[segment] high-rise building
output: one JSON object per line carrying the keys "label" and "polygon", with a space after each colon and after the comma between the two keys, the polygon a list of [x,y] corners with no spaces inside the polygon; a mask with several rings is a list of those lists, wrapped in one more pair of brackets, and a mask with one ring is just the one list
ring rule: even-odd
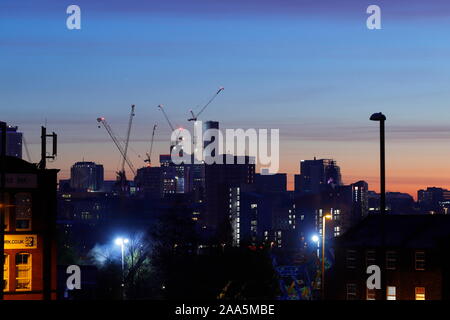
{"label": "high-rise building", "polygon": [[160,197],[163,195],[161,185],[162,187],[161,180],[161,167],[144,167],[137,170],[137,173],[135,179],[136,187],[138,188],[138,192],[143,195],[153,197]]}
{"label": "high-rise building", "polygon": [[205,179],[206,211],[204,219],[202,223],[207,233],[213,236],[217,236],[221,240],[225,241],[230,231],[227,227],[230,227],[229,220],[229,204],[230,188],[237,187],[241,187],[254,183],[255,167],[254,161],[248,156],[243,157],[233,156],[234,164],[227,163],[226,159],[227,155],[221,155],[222,159],[222,164],[214,163],[205,166]]}
{"label": "high-rise building", "polygon": [[[7,126],[7,132],[6,139],[7,143],[6,146],[6,155],[19,158],[22,158],[22,141],[23,135],[22,133],[18,131],[18,127],[16,126]],[[0,149],[1,147],[1,140],[0,142]]]}
{"label": "high-rise building", "polygon": [[255,181],[256,191],[264,193],[267,192],[286,192],[287,188],[287,174],[283,173],[280,173],[271,175],[259,174],[255,174]]}
{"label": "high-rise building", "polygon": [[71,168],[70,187],[77,191],[98,191],[102,188],[104,179],[104,170],[103,165],[96,164],[95,162],[84,162],[76,162]]}
{"label": "high-rise building", "polygon": [[[219,130],[219,122],[217,121],[207,121],[203,123],[203,133],[204,133],[208,130],[212,129]],[[209,145],[215,141],[215,138],[213,137],[209,140],[203,141],[203,147],[204,149]],[[215,150],[212,150],[211,155],[213,158],[218,150],[213,149]]]}
{"label": "high-rise building", "polygon": [[328,186],[338,186],[342,185],[341,175],[339,166],[337,166],[336,161],[332,159],[318,159],[314,158],[314,160],[302,160],[300,164],[300,178],[298,187],[300,188],[300,193],[305,194],[317,194],[324,190]]}

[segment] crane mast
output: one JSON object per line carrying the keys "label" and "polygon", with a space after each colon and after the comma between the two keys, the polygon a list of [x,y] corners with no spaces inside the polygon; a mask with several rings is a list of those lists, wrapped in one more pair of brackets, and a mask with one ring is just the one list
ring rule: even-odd
{"label": "crane mast", "polygon": [[112,129],[104,117],[99,117],[98,119],[97,117],[97,122],[102,124],[106,130],[124,159],[130,169],[133,173],[134,174],[136,174],[136,171],[134,167],[130,161],[126,156],[126,154],[122,146],[114,133]]}
{"label": "crane mast", "polygon": [[134,113],[135,105],[132,105],[129,119],[128,124],[127,133],[125,143],[124,152],[121,169],[123,173],[124,172],[125,164],[125,162],[127,158],[127,156],[129,141],[131,131],[132,121],[135,114]]}
{"label": "crane mast", "polygon": [[147,160],[146,158],[145,162],[148,162],[148,166],[151,167],[151,158],[153,146],[154,140],[155,131],[157,127],[157,125],[156,123],[153,127],[152,135],[151,140],[150,149],[149,153],[145,154],[147,155]]}

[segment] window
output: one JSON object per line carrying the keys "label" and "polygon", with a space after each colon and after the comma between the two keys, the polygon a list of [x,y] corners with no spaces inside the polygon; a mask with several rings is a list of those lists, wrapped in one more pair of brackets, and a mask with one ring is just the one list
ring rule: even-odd
{"label": "window", "polygon": [[415,270],[425,270],[425,252],[423,251],[416,251],[415,254]]}
{"label": "window", "polygon": [[367,287],[366,296],[366,300],[376,300],[376,293],[375,289],[368,289]]}
{"label": "window", "polygon": [[415,287],[415,300],[425,300],[425,287]]}
{"label": "window", "polygon": [[397,253],[394,251],[387,251],[386,254],[386,269],[390,270],[394,270],[396,269],[397,259]]}
{"label": "window", "polygon": [[16,291],[26,291],[31,290],[31,284],[32,266],[31,255],[27,253],[16,253]]}
{"label": "window", "polygon": [[347,291],[347,300],[356,300],[356,284],[352,283],[348,283],[346,287]]}
{"label": "window", "polygon": [[10,204],[11,206],[10,199],[10,195],[7,193],[5,193],[4,196],[4,200],[5,206],[4,211],[3,211],[5,216],[4,220],[5,224],[5,231],[9,231],[10,230],[9,225],[10,227]]}
{"label": "window", "polygon": [[16,230],[31,230],[32,205],[31,197],[31,193],[18,193],[15,195],[16,215]]}
{"label": "window", "polygon": [[367,251],[366,252],[366,266],[368,266],[376,264],[376,251],[374,250],[369,250]]}
{"label": "window", "polygon": [[347,254],[346,258],[347,262],[347,268],[351,268],[352,269],[356,268],[356,251],[354,250],[347,250]]}
{"label": "window", "polygon": [[396,300],[396,287],[394,286],[387,286],[387,300]]}
{"label": "window", "polygon": [[9,291],[9,256],[10,255],[6,254],[4,256],[3,277],[3,290],[5,291]]}

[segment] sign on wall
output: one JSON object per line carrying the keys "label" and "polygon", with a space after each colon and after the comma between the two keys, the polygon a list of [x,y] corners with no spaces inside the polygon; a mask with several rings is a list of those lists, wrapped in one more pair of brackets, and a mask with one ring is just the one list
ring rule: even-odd
{"label": "sign on wall", "polygon": [[6,188],[36,188],[37,186],[37,176],[34,174],[6,174],[5,178],[5,182]]}
{"label": "sign on wall", "polygon": [[5,235],[4,245],[5,249],[36,249],[37,247],[37,235]]}

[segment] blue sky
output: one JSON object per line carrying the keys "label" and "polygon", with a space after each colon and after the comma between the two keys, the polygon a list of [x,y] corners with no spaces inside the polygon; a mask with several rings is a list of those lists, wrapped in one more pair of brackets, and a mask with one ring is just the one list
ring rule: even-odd
{"label": "blue sky", "polygon": [[[441,173],[450,169],[445,162],[450,154],[446,147],[450,132],[448,108],[450,73],[448,30],[450,22],[450,3],[442,1],[418,1],[244,0],[215,1],[211,0],[137,1],[41,1],[3,0],[0,5],[0,108],[3,120],[18,125],[25,133],[35,159],[38,155],[39,126],[44,123],[60,135],[60,156],[53,166],[63,169],[61,177],[67,175],[70,164],[83,158],[104,163],[111,178],[120,158],[103,129],[98,129],[95,118],[105,116],[119,135],[124,134],[130,104],[137,104],[131,156],[137,168],[144,164],[137,154],[146,154],[153,124],[158,123],[156,155],[167,151],[169,129],[156,105],[164,104],[173,123],[186,126],[189,110],[205,102],[220,85],[226,89],[203,115],[204,120],[220,120],[222,127],[280,128],[281,138],[281,162],[283,171],[297,173],[299,160],[315,157],[334,157],[341,166],[345,182],[365,178],[375,190],[377,181],[376,125],[367,120],[371,113],[381,111],[388,115],[388,189],[409,192],[433,184],[450,187],[450,178]],[[365,9],[371,4],[378,4],[382,11],[382,30],[367,30]],[[66,7],[74,3],[81,7],[82,30],[69,31],[66,27]],[[437,160],[440,164],[431,168],[423,163]]]}

